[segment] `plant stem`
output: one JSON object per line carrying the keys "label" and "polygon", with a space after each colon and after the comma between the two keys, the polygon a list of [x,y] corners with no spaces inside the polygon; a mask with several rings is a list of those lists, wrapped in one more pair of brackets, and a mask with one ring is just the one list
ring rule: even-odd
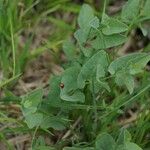
{"label": "plant stem", "polygon": [[15,77],[16,69],[16,59],[15,48],[14,39],[13,28],[12,21],[10,18],[10,25],[11,37],[12,47],[13,61],[13,77]]}
{"label": "plant stem", "polygon": [[94,80],[93,78],[92,81],[92,94],[93,100],[93,104],[94,110],[93,108],[95,118],[94,119],[94,129],[96,132],[97,128],[97,122],[98,118],[97,107],[95,93]]}
{"label": "plant stem", "polygon": [[35,129],[34,133],[33,134],[31,145],[31,150],[33,150],[35,137],[39,127],[38,125]]}

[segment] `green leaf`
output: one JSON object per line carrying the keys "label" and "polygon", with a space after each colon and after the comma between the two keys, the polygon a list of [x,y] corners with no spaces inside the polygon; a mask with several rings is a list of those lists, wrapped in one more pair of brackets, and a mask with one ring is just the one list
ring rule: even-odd
{"label": "green leaf", "polygon": [[101,23],[104,25],[108,25],[110,20],[110,17],[105,13],[102,14]]}
{"label": "green leaf", "polygon": [[93,10],[88,4],[84,4],[81,9],[79,15],[78,19],[78,23],[81,29],[83,29],[85,31],[89,32],[90,28],[90,21],[94,18],[94,14]]}
{"label": "green leaf", "polygon": [[126,150],[124,145],[117,145],[117,146],[115,150]]}
{"label": "green leaf", "polygon": [[116,82],[119,86],[126,85],[127,88],[131,95],[132,91],[133,93],[134,85],[134,78],[131,76],[141,72],[142,72],[142,70],[148,62],[150,59],[150,54],[144,53],[133,53],[119,58],[113,61],[110,65],[108,69],[108,71],[112,74],[116,74],[115,79]]}
{"label": "green leaf", "polygon": [[85,57],[90,57],[91,56],[93,52],[93,48],[89,47],[86,47],[86,48],[82,46],[80,46],[80,48],[83,53]]}
{"label": "green leaf", "polygon": [[97,37],[97,38],[91,42],[92,47],[98,50],[99,49],[105,49],[120,45],[126,42],[127,41],[127,37],[123,35],[118,34],[108,35],[110,36],[101,34],[98,36]]}
{"label": "green leaf", "polygon": [[37,107],[41,101],[42,99],[43,94],[43,90],[42,89],[38,89],[36,90],[35,90],[30,93],[29,93],[23,97],[22,98],[22,103],[25,108],[33,107]]}
{"label": "green leaf", "polygon": [[26,122],[29,128],[32,128],[38,126],[42,123],[43,119],[43,114],[41,113],[32,113],[34,114],[26,115],[25,118]]}
{"label": "green leaf", "polygon": [[95,29],[96,29],[100,26],[99,25],[100,22],[98,17],[94,17],[90,22],[90,26]]}
{"label": "green leaf", "polygon": [[22,112],[24,116],[25,116],[35,113],[37,111],[37,107],[33,107],[35,106],[31,107],[33,106],[26,108],[22,106]]}
{"label": "green leaf", "polygon": [[111,91],[109,84],[107,82],[100,80],[98,80],[98,81],[102,88],[103,87],[104,88],[109,92]]}
{"label": "green leaf", "polygon": [[96,76],[97,82],[100,78],[105,77],[106,71],[103,65],[99,64],[97,64]]}
{"label": "green leaf", "polygon": [[105,68],[100,64],[98,64],[97,67],[96,75],[96,79],[100,85],[104,88],[109,92],[111,91],[109,86],[107,82],[103,81],[101,78],[105,76],[106,72]]}
{"label": "green leaf", "polygon": [[106,23],[105,27],[102,28],[102,30],[103,34],[108,35],[110,35],[124,32],[128,30],[128,26],[122,22],[116,19],[112,18],[110,18],[108,22],[107,20],[107,25]]}
{"label": "green leaf", "polygon": [[129,142],[126,142],[125,150],[142,150],[137,144]]}
{"label": "green leaf", "polygon": [[78,66],[73,66],[75,67],[71,67],[66,70],[65,71],[62,77],[61,82],[62,83],[64,84],[64,87],[62,88],[61,89],[60,95],[61,99],[66,100],[64,101],[79,102],[83,102],[85,101],[85,97],[83,93],[78,89],[77,83],[77,79],[80,69],[80,67]]}
{"label": "green leaf", "polygon": [[43,119],[43,122],[41,122],[40,127],[44,129],[52,128],[56,130],[64,130],[66,128],[65,123],[65,122],[61,117],[49,116],[45,115]]}
{"label": "green leaf", "polygon": [[124,128],[122,128],[118,138],[117,140],[117,144],[120,145],[127,143],[125,142],[130,142],[131,140],[131,134]]}
{"label": "green leaf", "polygon": [[32,146],[32,150],[57,150],[55,148],[50,146],[46,146],[45,138],[41,136],[37,137],[39,138],[36,138]]}
{"label": "green leaf", "polygon": [[32,149],[35,150],[57,150],[55,148],[47,146],[39,146],[37,147]]}
{"label": "green leaf", "polygon": [[121,86],[125,85],[127,88],[130,94],[132,94],[134,89],[134,79],[128,72],[124,71],[120,71],[119,73],[118,71],[115,77],[115,82],[120,86]]}
{"label": "green leaf", "polygon": [[[100,64],[103,69],[103,71],[106,70],[107,66],[108,66],[108,62],[107,53],[104,51],[102,50],[100,51],[95,54],[90,58],[89,59],[82,67],[80,72],[78,76],[77,83],[78,81],[78,87],[82,89],[82,87],[83,89],[85,85],[85,81],[88,81],[92,79],[93,77],[96,78],[96,73],[98,64],[99,66]],[[100,74],[99,73],[99,77],[104,76],[104,73]]]}
{"label": "green leaf", "polygon": [[66,147],[62,149],[65,150],[93,150],[95,149],[91,147],[83,148],[71,147]]}
{"label": "green leaf", "polygon": [[123,21],[131,23],[132,21],[136,21],[134,20],[138,17],[140,9],[140,0],[128,0],[128,1],[124,6],[122,10],[121,17],[123,20]]}
{"label": "green leaf", "polygon": [[108,69],[111,74],[115,74],[116,72],[121,70],[123,69],[128,70],[130,69],[129,73],[130,72],[131,74],[135,74],[141,72],[144,66],[147,64],[150,59],[150,54],[144,53],[131,53],[133,54],[129,54],[119,58],[115,60],[110,64],[109,69]]}
{"label": "green leaf", "polygon": [[43,90],[41,89],[37,89],[39,90],[35,90],[30,93],[26,95],[22,98],[22,111],[25,118],[27,124],[29,128],[32,128],[39,125],[41,122],[43,118],[43,115],[41,113],[37,113],[37,109],[40,104],[41,104],[43,95]]}
{"label": "green leaf", "polygon": [[148,30],[145,28],[140,24],[139,27],[141,30],[143,35],[146,36],[148,35]]}
{"label": "green leaf", "polygon": [[83,32],[83,30],[79,29],[74,33],[74,37],[77,39],[78,43],[82,45],[84,43],[85,43],[88,37],[88,33],[87,32]]}
{"label": "green leaf", "polygon": [[98,136],[96,140],[96,149],[99,150],[115,150],[116,144],[114,140],[111,135],[107,134],[108,133],[104,133],[99,135]]}
{"label": "green leaf", "polygon": [[129,70],[130,74],[134,75],[143,71],[142,69],[143,69],[150,60],[150,54],[144,53],[146,54],[140,55],[142,56],[138,55],[140,56],[134,58],[131,63],[129,67]]}
{"label": "green leaf", "polygon": [[150,5],[150,0],[146,0],[144,7],[142,11],[142,15],[148,19],[150,18],[150,7],[149,9]]}
{"label": "green leaf", "polygon": [[78,30],[74,33],[74,37],[76,38],[79,43],[80,46],[84,46],[81,44],[85,43],[89,35],[91,28],[91,27],[95,28],[97,27],[99,23],[97,22],[99,21],[97,17],[94,17],[94,13],[92,9],[89,5],[85,4],[84,4],[81,9],[80,14],[79,12],[78,22],[80,29]]}
{"label": "green leaf", "polygon": [[131,135],[124,127],[121,131],[117,141],[117,149],[115,150],[133,150],[131,149],[136,150],[142,150],[139,146],[134,143],[130,142],[131,140]]}
{"label": "green leaf", "polygon": [[55,105],[59,104],[61,100],[60,97],[60,90],[61,76],[53,76],[50,81],[50,91],[48,95],[48,100],[49,104],[54,105]]}

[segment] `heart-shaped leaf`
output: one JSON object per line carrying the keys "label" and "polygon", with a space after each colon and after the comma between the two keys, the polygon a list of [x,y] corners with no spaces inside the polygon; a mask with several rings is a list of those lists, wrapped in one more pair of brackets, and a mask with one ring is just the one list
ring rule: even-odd
{"label": "heart-shaped leaf", "polygon": [[97,73],[97,76],[101,77],[104,76],[105,73],[104,72],[105,72],[108,65],[108,61],[107,54],[106,52],[102,50],[103,51],[100,51],[95,54],[90,58],[89,59],[83,66],[81,69],[80,73],[79,73],[77,81],[78,83],[78,87],[82,89],[82,87],[83,89],[85,85],[85,81],[91,80],[92,78],[96,78],[96,77],[97,66],[99,65],[103,68],[103,72],[101,72],[99,70],[99,76]]}
{"label": "heart-shaped leaf", "polygon": [[77,102],[84,102],[85,98],[84,94],[78,89],[77,80],[78,75],[80,70],[80,67],[78,66],[74,66],[76,67],[70,67],[69,69],[65,70],[65,71],[62,77],[61,82],[64,86],[65,87],[61,88],[60,96],[61,98],[62,99],[66,101]]}

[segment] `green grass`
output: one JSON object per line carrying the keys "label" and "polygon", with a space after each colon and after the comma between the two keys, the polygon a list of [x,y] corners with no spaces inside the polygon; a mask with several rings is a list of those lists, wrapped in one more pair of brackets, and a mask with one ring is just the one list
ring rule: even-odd
{"label": "green grass", "polygon": [[[36,1],[28,0],[21,2],[18,0],[13,0],[13,2],[9,0],[1,0],[0,7],[0,34],[1,32],[0,49],[1,53],[0,54],[0,67],[1,67],[3,71],[4,81],[17,75],[21,73],[24,69],[26,62],[34,57],[36,57],[43,53],[47,47],[50,49],[57,49],[58,45],[61,44],[62,39],[68,35],[74,29],[73,25],[69,24],[63,20],[59,20],[52,15],[57,11],[70,12],[74,9],[74,5],[77,7],[76,12],[80,11],[79,10],[79,6],[72,3],[72,7],[66,7],[71,9],[70,10],[66,10],[62,8],[67,4],[70,5],[70,4],[69,0],[64,0],[62,1],[58,0],[54,1],[50,1],[44,0],[46,1],[42,2],[38,0]],[[45,20],[45,21],[50,24],[54,24],[56,26],[54,30],[55,34],[51,33],[49,33],[50,39],[49,37],[43,46],[36,47],[36,49],[32,50],[31,45],[33,41],[33,37],[35,34],[35,30],[38,30],[39,24]],[[20,36],[21,36],[23,32],[27,32],[30,28],[31,29],[31,33],[26,37],[25,41],[21,47],[20,46]],[[65,34],[59,34],[60,31]]]}

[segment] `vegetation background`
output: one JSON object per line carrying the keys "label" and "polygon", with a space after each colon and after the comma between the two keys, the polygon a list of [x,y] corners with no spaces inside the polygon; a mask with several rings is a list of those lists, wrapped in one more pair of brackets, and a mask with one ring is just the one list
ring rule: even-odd
{"label": "vegetation background", "polygon": [[[53,75],[59,75],[67,65],[67,59],[63,50],[63,44],[69,37],[73,37],[73,34],[78,27],[77,22],[77,18],[82,5],[85,3],[89,4],[94,10],[97,16],[101,16],[105,3],[106,13],[110,16],[118,16],[127,0],[107,0],[106,4],[104,0],[0,0],[0,150],[14,149],[18,150],[37,149],[53,149],[44,145],[54,146],[58,149],[60,149],[64,146],[69,146],[90,145],[94,143],[94,139],[90,139],[93,135],[87,135],[93,122],[89,122],[89,118],[84,119],[84,126],[82,120],[78,114],[83,112],[71,114],[69,120],[70,124],[67,128],[60,131],[52,129],[39,129],[38,127],[30,129],[25,122],[22,112],[22,97],[27,94],[39,88],[43,89],[43,93],[42,98],[46,98],[49,93],[51,84],[50,79]],[[146,150],[150,150],[150,100],[150,90],[148,89],[141,94],[140,97],[137,97],[134,103],[127,105],[124,109],[116,108],[120,115],[116,117],[113,112],[105,117],[105,122],[111,124],[111,128],[107,129],[108,124],[103,126],[101,130],[112,134],[116,138],[118,134],[118,128],[123,127],[128,128],[132,136],[132,141],[136,143]],[[122,56],[129,53],[143,51],[149,53],[150,51],[150,24],[148,20],[142,24],[142,28],[139,26],[135,26],[131,33],[129,34],[128,39],[125,44],[119,47],[118,55]],[[106,98],[106,105],[113,102],[114,97],[122,100],[126,95],[128,100],[132,98],[123,88],[113,87],[113,92],[104,97]],[[150,67],[148,63],[144,72],[144,73],[138,75],[137,80],[140,85],[139,92],[148,84],[150,84]],[[114,52],[109,48],[109,52],[113,57]],[[82,133],[79,129],[83,126],[85,127]],[[36,98],[41,96],[38,90]],[[61,128],[58,123],[53,126]],[[115,106],[114,102],[111,106]],[[86,107],[85,109],[91,109]]]}

